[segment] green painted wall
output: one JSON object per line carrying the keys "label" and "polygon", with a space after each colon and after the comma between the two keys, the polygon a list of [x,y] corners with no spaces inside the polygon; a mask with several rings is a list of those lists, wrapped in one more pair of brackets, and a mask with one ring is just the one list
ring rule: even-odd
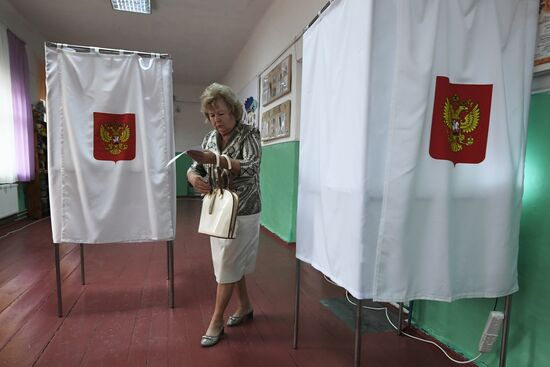
{"label": "green painted wall", "polygon": [[[525,181],[520,236],[519,262],[518,267],[520,291],[512,296],[509,342],[507,353],[507,366],[520,367],[550,367],[550,278],[550,201],[550,93],[532,95],[529,123],[525,171]],[[494,300],[481,300],[464,300],[451,303],[431,302],[426,301],[416,302],[413,319],[417,325],[448,345],[470,357],[478,355],[477,346],[487,317],[494,304]],[[479,365],[495,367],[499,364],[498,356],[501,339],[491,353],[481,357]],[[500,299],[498,309],[502,310],[504,301]]]}
{"label": "green painted wall", "polygon": [[295,242],[296,238],[296,214],[297,204],[298,170],[299,142],[287,142],[262,147],[262,158],[260,176],[260,184],[262,199],[262,203],[261,224],[286,242]]}
{"label": "green painted wall", "polygon": [[18,204],[19,212],[20,212],[26,209],[25,190],[25,184],[20,184],[22,183],[18,184]]}
{"label": "green painted wall", "polygon": [[[177,189],[176,193],[178,197],[181,196],[187,196],[189,193],[187,181],[187,171],[189,167],[190,167],[192,163],[192,159],[187,156],[188,155],[184,155],[176,160],[176,181]],[[177,151],[176,155],[180,153]]]}

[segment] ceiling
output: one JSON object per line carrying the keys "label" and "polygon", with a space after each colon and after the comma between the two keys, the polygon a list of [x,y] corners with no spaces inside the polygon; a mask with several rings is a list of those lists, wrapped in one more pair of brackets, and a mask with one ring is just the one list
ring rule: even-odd
{"label": "ceiling", "polygon": [[116,11],[112,9],[110,0],[8,0],[15,9],[48,41],[72,44],[171,54],[173,61],[174,83],[183,84],[205,85],[224,76],[249,37],[253,29],[273,0],[152,0],[152,15],[146,15]]}

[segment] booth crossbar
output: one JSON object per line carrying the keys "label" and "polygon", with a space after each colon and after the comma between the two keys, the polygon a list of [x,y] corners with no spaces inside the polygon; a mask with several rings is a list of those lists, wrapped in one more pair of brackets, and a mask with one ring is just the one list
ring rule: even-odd
{"label": "booth crossbar", "polygon": [[[171,240],[166,242],[167,256],[167,278],[169,281],[169,304],[171,308],[174,308],[174,269],[173,240]],[[53,243],[54,247],[54,256],[56,275],[57,311],[58,317],[63,317],[62,287],[60,266],[59,243]],[[84,244],[79,243],[80,253],[81,284],[85,286],[85,272],[84,249]]]}
{"label": "booth crossbar", "polygon": [[157,57],[165,59],[169,59],[172,57],[168,54],[154,53],[148,52],[127,50],[119,49],[115,49],[100,47],[94,47],[88,46],[67,44],[61,43],[49,42],[45,42],[46,47],[55,48],[68,48],[72,49],[77,52],[91,52],[93,51],[104,54],[121,55],[137,55],[143,57]]}

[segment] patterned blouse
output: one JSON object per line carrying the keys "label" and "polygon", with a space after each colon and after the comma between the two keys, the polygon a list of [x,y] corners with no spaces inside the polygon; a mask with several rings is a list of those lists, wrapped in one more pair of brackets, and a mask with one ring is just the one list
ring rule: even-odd
{"label": "patterned blouse", "polygon": [[[261,156],[260,134],[258,130],[249,125],[237,122],[228,143],[224,149],[220,152],[221,138],[215,129],[213,130],[204,137],[201,147],[206,150],[209,150],[218,154],[224,154],[233,159],[239,160],[241,170],[240,175],[233,178],[233,188],[238,195],[239,199],[238,215],[249,215],[259,213],[261,209],[261,204],[259,180],[259,176]],[[207,172],[204,166],[194,161],[189,170],[201,176],[206,176]]]}

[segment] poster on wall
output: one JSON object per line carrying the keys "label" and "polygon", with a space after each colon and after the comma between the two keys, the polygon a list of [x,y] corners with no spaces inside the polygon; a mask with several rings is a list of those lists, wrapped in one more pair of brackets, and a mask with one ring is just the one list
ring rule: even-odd
{"label": "poster on wall", "polygon": [[534,72],[550,70],[550,0],[540,0],[538,27],[538,35],[534,65]]}
{"label": "poster on wall", "polygon": [[268,73],[262,76],[262,107],[291,92],[291,85],[292,55],[288,55]]}
{"label": "poster on wall", "polygon": [[243,104],[243,117],[242,119],[243,123],[247,124],[259,129],[259,120],[258,116],[259,102],[259,77],[255,76],[242,90],[239,91],[238,95],[240,99]]}
{"label": "poster on wall", "polygon": [[290,136],[290,111],[291,101],[288,100],[262,113],[261,136],[262,141],[267,141]]}

